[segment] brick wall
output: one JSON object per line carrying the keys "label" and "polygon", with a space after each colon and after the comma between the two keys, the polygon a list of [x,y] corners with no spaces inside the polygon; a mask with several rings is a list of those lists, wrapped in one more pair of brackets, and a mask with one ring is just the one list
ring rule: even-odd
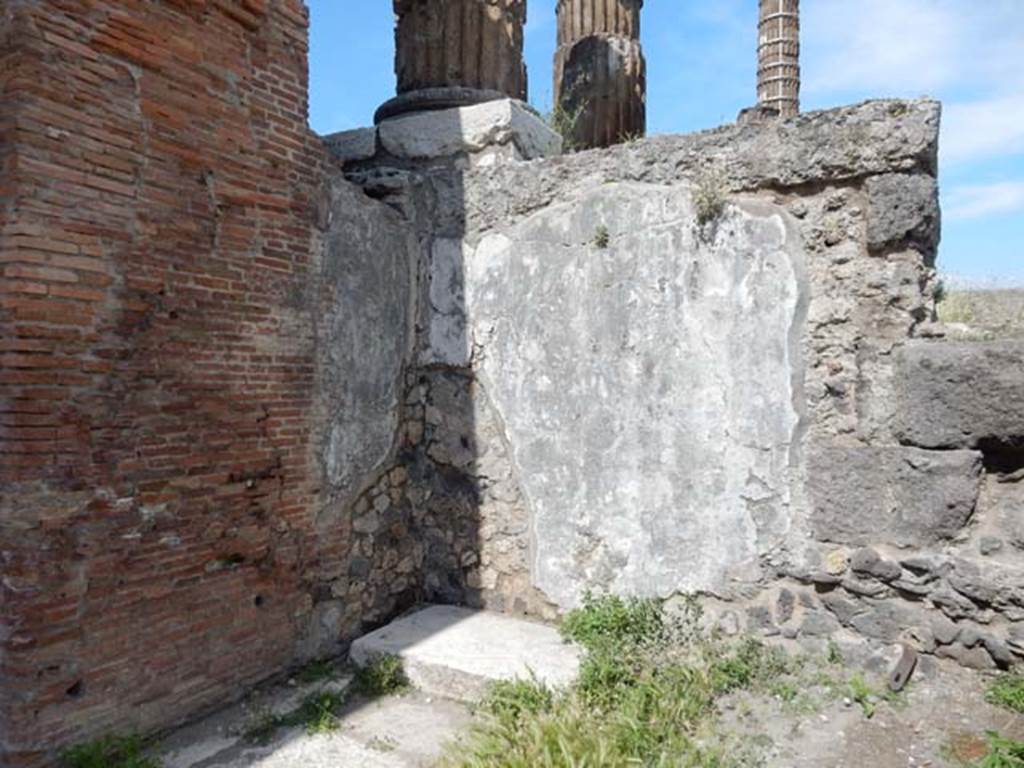
{"label": "brick wall", "polygon": [[307,129],[307,14],[302,0],[5,0],[0,15],[0,696],[0,765],[45,763],[39,751],[102,733],[164,726],[227,698],[292,661],[310,602],[303,575],[321,555],[312,531],[318,479],[311,456],[315,349],[317,212],[323,170],[320,143]]}

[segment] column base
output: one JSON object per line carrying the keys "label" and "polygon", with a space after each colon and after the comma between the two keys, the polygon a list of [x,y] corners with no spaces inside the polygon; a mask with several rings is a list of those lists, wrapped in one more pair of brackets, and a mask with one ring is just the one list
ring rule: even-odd
{"label": "column base", "polygon": [[467,106],[510,98],[507,94],[492,90],[463,87],[443,87],[422,89],[398,95],[380,106],[374,116],[374,123],[378,124],[391,118],[412,113],[434,111]]}

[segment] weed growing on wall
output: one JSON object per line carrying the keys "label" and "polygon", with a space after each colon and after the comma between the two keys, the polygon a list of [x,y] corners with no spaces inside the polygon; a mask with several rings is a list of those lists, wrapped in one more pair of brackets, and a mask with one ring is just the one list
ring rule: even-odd
{"label": "weed growing on wall", "polygon": [[724,173],[716,167],[708,166],[701,169],[695,174],[693,189],[693,200],[696,211],[698,225],[703,229],[717,222],[724,213],[728,200],[728,187]]}
{"label": "weed growing on wall", "polygon": [[[588,107],[588,101],[574,98],[575,89],[569,89],[554,106],[546,118],[549,127],[561,136],[563,143],[562,148],[564,153],[574,152],[582,148],[576,137],[576,131],[582,116]],[[571,107],[565,105],[576,104]]]}

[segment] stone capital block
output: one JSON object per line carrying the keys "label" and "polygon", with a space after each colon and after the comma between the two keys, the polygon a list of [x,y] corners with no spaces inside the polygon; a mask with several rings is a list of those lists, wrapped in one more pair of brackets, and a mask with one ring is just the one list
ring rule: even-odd
{"label": "stone capital block", "polygon": [[559,154],[561,147],[561,138],[535,114],[519,102],[507,99],[465,107],[406,115],[385,121],[378,127],[380,143],[383,150],[392,156],[422,160],[464,155],[473,156],[475,165],[492,164],[501,158],[492,153],[505,148],[504,159],[527,160]]}

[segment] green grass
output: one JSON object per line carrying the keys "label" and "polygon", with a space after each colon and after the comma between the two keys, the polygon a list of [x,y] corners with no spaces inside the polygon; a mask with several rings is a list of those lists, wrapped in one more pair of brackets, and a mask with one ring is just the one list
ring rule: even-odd
{"label": "green grass", "polygon": [[989,752],[986,756],[972,766],[972,768],[1024,768],[1024,742],[1017,741],[1003,737],[995,732],[988,732],[986,736]]}
{"label": "green grass", "polygon": [[991,703],[1017,713],[1024,714],[1024,675],[1007,675],[1002,677],[993,684],[986,693],[986,699]]}
{"label": "green grass", "polygon": [[844,662],[844,658],[841,649],[834,639],[830,638],[828,641],[826,655],[826,661],[832,665],[842,665]]}
{"label": "green grass", "polygon": [[399,694],[409,689],[409,682],[404,670],[401,659],[393,655],[380,655],[370,660],[369,663],[357,670],[354,681],[357,692],[368,697],[376,697]]}
{"label": "green grass", "polygon": [[884,698],[884,694],[872,687],[860,673],[856,673],[848,680],[848,697],[860,706],[866,718],[874,717],[879,702]]}
{"label": "green grass", "polygon": [[747,750],[728,748],[712,732],[721,697],[742,689],[796,696],[797,685],[784,679],[792,670],[785,654],[750,637],[736,642],[698,639],[693,611],[670,617],[659,601],[586,595],[582,607],[569,613],[562,622],[562,634],[586,651],[575,684],[556,691],[533,679],[495,685],[478,709],[476,721],[468,738],[453,745],[444,764],[452,768],[573,768],[609,766],[649,766],[653,768],[724,768],[743,764],[738,756]]}
{"label": "green grass", "polygon": [[108,736],[89,743],[77,746],[66,751],[61,756],[61,764],[67,768],[160,768],[160,762],[143,754],[143,740],[137,736],[121,737]]}
{"label": "green grass", "polygon": [[261,710],[256,712],[246,727],[243,736],[250,743],[265,745],[270,742],[279,728],[286,727],[302,727],[309,736],[334,732],[340,727],[340,715],[348,700],[346,693],[321,690],[310,694],[303,701],[299,708],[285,715],[275,715],[267,710]]}
{"label": "green grass", "polygon": [[443,765],[447,768],[597,768],[604,766],[651,768],[732,768],[760,764],[768,739],[732,734],[719,719],[724,707],[741,713],[754,698],[773,697],[786,711],[812,712],[828,699],[847,697],[857,701],[869,717],[881,702],[891,700],[860,675],[846,676],[838,666],[841,660],[837,645],[827,656],[793,658],[753,637],[729,640],[700,633],[700,609],[690,600],[674,613],[658,601],[587,594],[581,607],[566,615],[560,628],[564,637],[580,645],[585,653],[575,683],[555,690],[534,679],[499,683],[479,706],[469,735],[450,746]]}
{"label": "green grass", "polygon": [[584,595],[582,607],[570,611],[564,618],[560,628],[563,636],[590,651],[596,651],[608,647],[634,647],[643,643],[657,643],[664,639],[666,622],[661,605],[653,600],[612,596],[596,596],[589,592]]}
{"label": "green grass", "polygon": [[288,725],[302,725],[308,735],[314,735],[328,733],[335,731],[340,727],[339,715],[346,702],[346,697],[342,694],[326,691],[320,691],[309,696],[305,699],[302,706],[295,712],[285,718],[283,724]]}

